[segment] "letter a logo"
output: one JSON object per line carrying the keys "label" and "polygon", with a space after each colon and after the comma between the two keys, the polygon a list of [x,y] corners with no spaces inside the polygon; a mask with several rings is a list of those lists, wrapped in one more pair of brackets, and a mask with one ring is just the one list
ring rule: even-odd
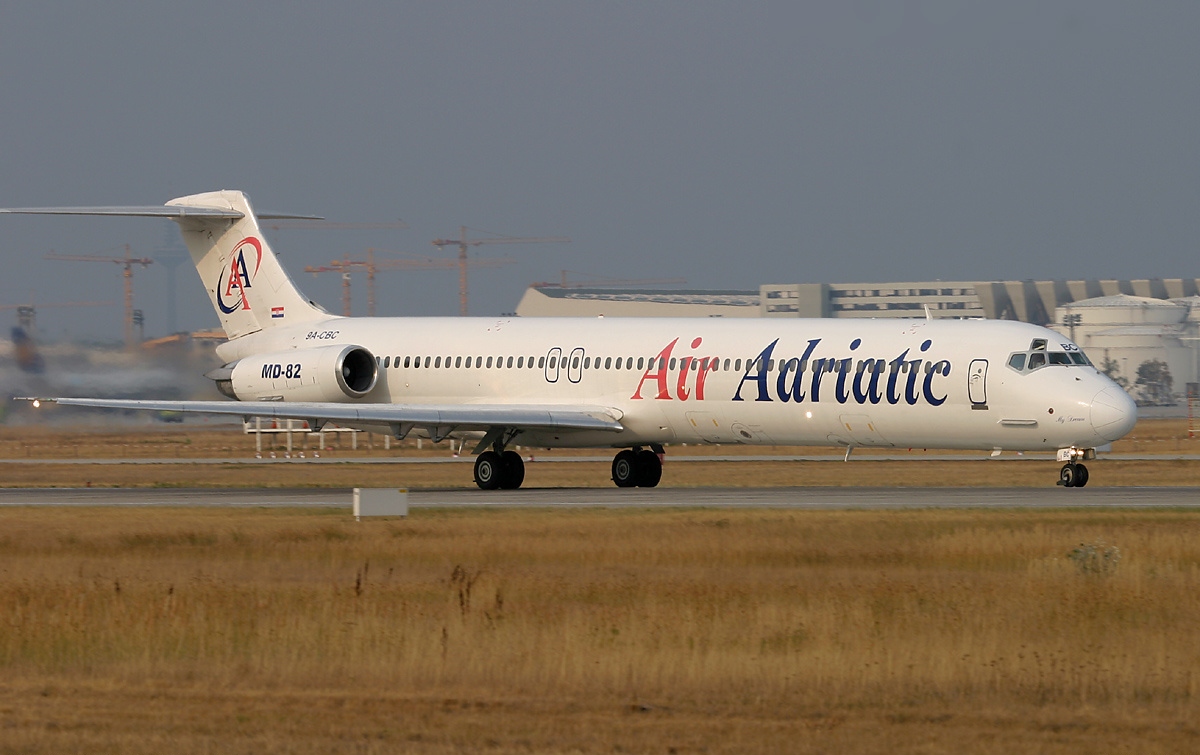
{"label": "letter a logo", "polygon": [[[252,237],[247,237],[237,244],[225,276],[224,272],[215,292],[218,308],[225,314],[231,314],[239,310],[247,311],[251,309],[245,290],[251,287],[251,280],[257,272],[261,262],[262,252],[260,241]],[[246,263],[244,252],[247,245],[251,246],[256,252],[254,271],[250,272]]]}

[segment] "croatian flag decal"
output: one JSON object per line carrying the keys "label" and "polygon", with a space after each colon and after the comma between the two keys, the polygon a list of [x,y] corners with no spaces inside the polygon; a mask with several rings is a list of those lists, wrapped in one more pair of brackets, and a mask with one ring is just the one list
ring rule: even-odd
{"label": "croatian flag decal", "polygon": [[274,319],[280,318],[284,318],[284,307],[282,306],[271,307],[271,317]]}

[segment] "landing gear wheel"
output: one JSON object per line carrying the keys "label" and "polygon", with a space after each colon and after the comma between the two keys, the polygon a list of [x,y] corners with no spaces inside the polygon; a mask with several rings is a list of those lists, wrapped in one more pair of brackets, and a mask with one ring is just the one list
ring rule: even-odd
{"label": "landing gear wheel", "polygon": [[637,454],[631,450],[623,450],[615,455],[612,465],[612,478],[617,487],[633,487],[639,485],[639,467]]}
{"label": "landing gear wheel", "polygon": [[650,450],[643,450],[636,453],[638,470],[637,475],[637,486],[642,487],[652,488],[657,486],[662,477],[662,463],[659,455]]}
{"label": "landing gear wheel", "polygon": [[479,488],[486,490],[495,490],[500,488],[504,479],[504,464],[501,456],[493,451],[485,451],[477,457],[474,467],[474,479]]}
{"label": "landing gear wheel", "polygon": [[1057,485],[1068,487],[1073,487],[1077,486],[1078,475],[1077,470],[1077,465],[1069,463],[1063,465],[1060,471],[1060,477]]}
{"label": "landing gear wheel", "polygon": [[1083,487],[1087,484],[1089,477],[1089,473],[1087,467],[1082,464],[1076,464],[1074,487]]}
{"label": "landing gear wheel", "polygon": [[509,450],[503,452],[500,457],[502,464],[502,473],[499,487],[503,489],[518,489],[523,482],[525,473],[523,461],[519,453]]}

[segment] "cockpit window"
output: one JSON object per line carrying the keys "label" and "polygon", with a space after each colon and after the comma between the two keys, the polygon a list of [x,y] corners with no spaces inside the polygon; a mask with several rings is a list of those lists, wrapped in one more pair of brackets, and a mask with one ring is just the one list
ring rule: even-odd
{"label": "cockpit window", "polygon": [[[1072,350],[1066,351],[1047,351],[1044,347],[1045,342],[1041,339],[1036,339],[1031,345],[1031,351],[1025,352],[1017,352],[1010,355],[1007,363],[1008,367],[1018,372],[1027,372],[1050,366],[1093,366],[1085,354],[1072,344],[1069,345]],[[1037,348],[1038,344],[1043,344],[1043,348]]]}
{"label": "cockpit window", "polygon": [[1034,339],[1031,343],[1029,351],[1046,351],[1047,343],[1046,339]]}

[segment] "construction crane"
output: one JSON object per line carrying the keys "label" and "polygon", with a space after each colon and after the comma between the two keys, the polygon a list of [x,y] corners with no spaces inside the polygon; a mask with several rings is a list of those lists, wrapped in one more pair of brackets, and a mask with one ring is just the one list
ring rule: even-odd
{"label": "construction crane", "polygon": [[[561,270],[561,281],[543,281],[530,284],[534,288],[559,288],[563,289],[597,287],[649,286],[657,285],[683,285],[687,283],[687,279],[682,277],[668,278],[625,279],[596,276],[592,274],[565,270]],[[570,275],[577,276],[583,276],[584,280],[569,280]]]}
{"label": "construction crane", "polygon": [[150,258],[133,258],[131,248],[127,243],[124,247],[124,257],[114,257],[87,255],[66,255],[51,253],[44,255],[44,259],[68,261],[110,262],[123,266],[124,290],[124,332],[126,348],[133,349],[135,345],[135,318],[135,311],[133,305],[133,265],[140,265],[144,268],[155,262]]}
{"label": "construction crane", "polygon": [[[368,247],[366,260],[352,259],[348,255],[339,260],[334,260],[324,266],[306,266],[304,271],[315,275],[319,273],[333,272],[342,273],[342,294],[343,312],[348,318],[352,313],[351,288],[351,271],[357,269],[365,270],[367,274],[368,306],[368,316],[375,316],[375,275],[378,270],[405,269],[450,269],[459,266],[456,261],[429,257],[411,256],[400,259],[388,259],[376,261],[375,252],[395,253]],[[511,258],[494,258],[494,259],[474,261],[479,266],[491,267],[515,263]]]}
{"label": "construction crane", "polygon": [[435,239],[432,243],[440,250],[446,246],[458,246],[459,252],[457,262],[459,273],[459,284],[460,316],[468,316],[468,302],[467,269],[469,264],[482,264],[477,260],[469,260],[467,254],[468,247],[489,244],[565,243],[569,243],[572,239],[565,237],[507,237],[501,236],[482,239],[467,239],[467,226],[460,226],[460,239]]}

